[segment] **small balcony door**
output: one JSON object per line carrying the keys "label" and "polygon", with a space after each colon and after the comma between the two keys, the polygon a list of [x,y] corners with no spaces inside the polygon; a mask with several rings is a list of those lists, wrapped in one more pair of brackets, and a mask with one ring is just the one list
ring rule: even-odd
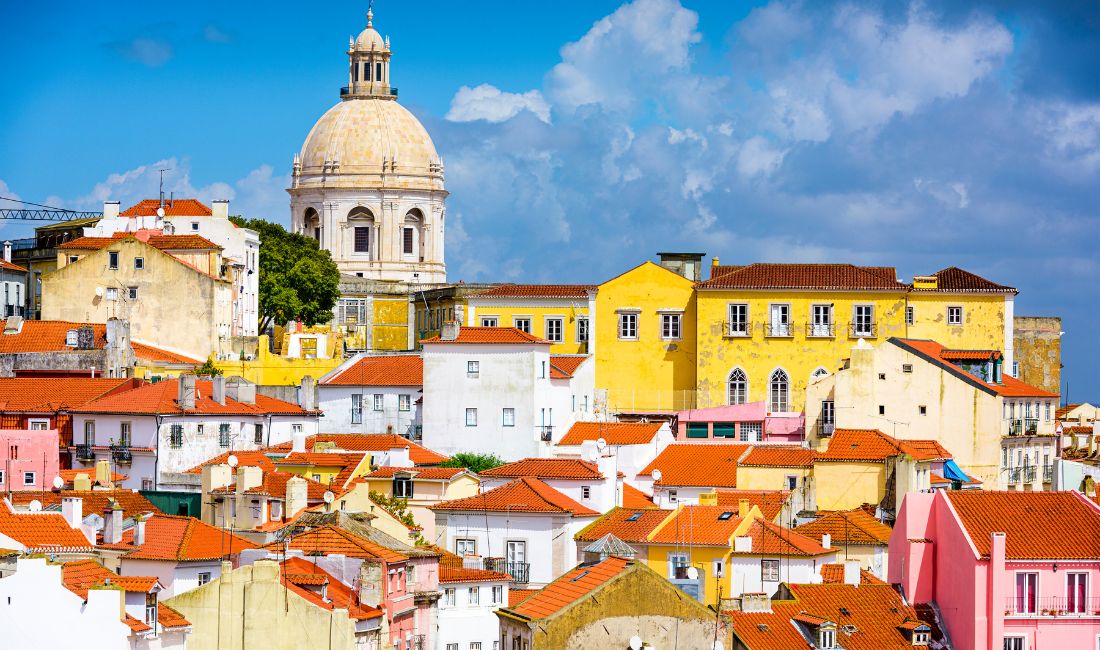
{"label": "small balcony door", "polygon": [[1066,610],[1070,613],[1076,613],[1081,614],[1086,613],[1087,587],[1088,573],[1074,573],[1067,573],[1066,603]]}
{"label": "small balcony door", "polygon": [[526,563],[526,542],[522,541],[508,541],[506,547],[506,561],[510,564]]}
{"label": "small balcony door", "polygon": [[1021,614],[1035,614],[1037,610],[1037,591],[1038,573],[1016,573],[1015,596],[1015,605],[1016,613]]}
{"label": "small balcony door", "polygon": [[832,333],[832,306],[825,304],[814,304],[812,309],[811,336],[830,336]]}
{"label": "small balcony door", "polygon": [[769,324],[771,336],[790,336],[790,306],[787,304],[771,304],[769,307],[770,320]]}

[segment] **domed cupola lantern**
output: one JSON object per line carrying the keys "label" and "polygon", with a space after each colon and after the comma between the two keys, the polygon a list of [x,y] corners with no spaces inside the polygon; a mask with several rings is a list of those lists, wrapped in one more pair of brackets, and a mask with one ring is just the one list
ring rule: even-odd
{"label": "domed cupola lantern", "polygon": [[389,69],[391,54],[388,39],[383,39],[373,25],[373,10],[367,10],[367,27],[354,39],[349,39],[349,85],[341,90],[341,96],[347,98],[370,96],[392,98],[397,96],[397,89],[391,86]]}

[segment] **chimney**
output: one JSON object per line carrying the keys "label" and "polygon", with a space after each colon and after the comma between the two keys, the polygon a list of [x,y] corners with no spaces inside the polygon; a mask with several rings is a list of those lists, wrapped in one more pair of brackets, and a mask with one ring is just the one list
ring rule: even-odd
{"label": "chimney", "polygon": [[226,404],[226,381],[224,375],[219,375],[212,378],[212,397],[214,401],[223,406]]}
{"label": "chimney", "polygon": [[712,268],[720,266],[720,261],[718,256],[714,256],[712,259]]}
{"label": "chimney", "polygon": [[20,334],[22,328],[24,319],[20,316],[14,315],[6,317],[3,333],[9,335]]}
{"label": "chimney", "polygon": [[367,560],[362,563],[360,570],[360,581],[359,600],[362,605],[376,608],[380,607],[382,600],[382,585],[383,575],[381,563],[369,560]]}
{"label": "chimney", "polygon": [[285,510],[284,517],[288,519],[294,516],[307,506],[307,484],[305,480],[299,476],[296,476],[287,482],[287,486],[285,498]]}
{"label": "chimney", "polygon": [[296,430],[292,434],[292,453],[306,453],[306,435],[304,431]]}
{"label": "chimney", "polygon": [[440,336],[441,340],[446,341],[456,341],[459,337],[461,328],[460,323],[456,320],[450,320],[443,323]]}
{"label": "chimney", "polygon": [[102,459],[95,462],[95,481],[102,487],[113,487],[112,474],[110,467],[110,461],[107,459]]}
{"label": "chimney", "polygon": [[384,462],[384,466],[397,467],[411,467],[412,465],[408,446],[390,448]]}
{"label": "chimney", "polygon": [[316,410],[316,381],[311,375],[306,375],[302,378],[299,390],[299,405],[303,409],[309,411]]}
{"label": "chimney", "polygon": [[752,538],[747,536],[735,537],[735,552],[742,553],[752,553]]}
{"label": "chimney", "polygon": [[74,491],[84,492],[92,490],[92,483],[91,478],[88,473],[80,473],[73,479],[73,487]]}
{"label": "chimney", "polygon": [[120,213],[120,205],[119,201],[105,201],[103,204],[103,219],[114,219],[118,217]]}
{"label": "chimney", "polygon": [[748,518],[751,507],[748,499],[739,499],[738,504],[738,516],[741,518]]}
{"label": "chimney", "polygon": [[229,213],[229,200],[214,200],[212,203],[212,217],[215,219],[228,219]]}
{"label": "chimney", "polygon": [[76,529],[80,527],[83,519],[82,506],[82,497],[66,496],[62,498],[62,514],[70,527]]}
{"label": "chimney", "polygon": [[263,480],[263,471],[260,467],[254,466],[243,466],[237,466],[236,473],[236,492],[243,493],[248,490],[257,487],[261,485]]}
{"label": "chimney", "polygon": [[213,490],[225,487],[231,482],[232,470],[227,464],[212,464],[202,467],[201,484],[201,492],[202,496],[200,518],[208,524],[217,525],[217,514],[214,509],[214,501],[210,497]]}
{"label": "chimney", "polygon": [[483,567],[482,556],[474,554],[467,554],[462,557],[463,563],[463,569],[482,569]]}
{"label": "chimney", "polygon": [[581,460],[593,463],[597,462],[599,455],[599,451],[595,440],[586,440],[581,442]]}
{"label": "chimney", "polygon": [[831,549],[831,535],[827,533],[822,535],[821,546],[826,549]]}
{"label": "chimney", "polygon": [[697,282],[701,279],[701,270],[702,260],[705,256],[705,253],[686,253],[658,252],[659,265],[692,281]]}
{"label": "chimney", "polygon": [[226,398],[245,404],[255,404],[255,400],[256,392],[255,385],[240,377],[233,377],[225,381]]}
{"label": "chimney", "polygon": [[4,248],[3,252],[5,261],[10,263],[12,259],[12,241],[4,241]]}
{"label": "chimney", "polygon": [[844,565],[844,583],[849,585],[858,586],[860,583],[860,565],[859,560],[845,560]]}
{"label": "chimney", "polygon": [[770,599],[766,593],[754,592],[752,593],[744,593],[741,597],[741,612],[771,612]]}
{"label": "chimney", "polygon": [[144,515],[139,515],[135,517],[134,530],[133,543],[134,547],[144,545],[145,535],[145,529],[146,521]]}
{"label": "chimney", "polygon": [[698,495],[698,504],[702,506],[718,506],[718,495],[716,489],[709,492],[702,493]]}
{"label": "chimney", "polygon": [[196,377],[193,375],[181,375],[178,380],[178,388],[177,405],[184,410],[194,410],[196,403]]}
{"label": "chimney", "polygon": [[122,541],[122,533],[123,511],[114,499],[110,499],[107,504],[104,510],[104,520],[103,539],[105,544],[116,544]]}

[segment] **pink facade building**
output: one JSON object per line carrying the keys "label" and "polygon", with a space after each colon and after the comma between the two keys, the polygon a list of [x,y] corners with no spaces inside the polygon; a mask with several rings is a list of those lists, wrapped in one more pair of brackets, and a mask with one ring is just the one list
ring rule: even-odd
{"label": "pink facade building", "polygon": [[1100,642],[1100,507],[1078,492],[994,492],[967,490],[906,494],[889,543],[889,583],[900,583],[907,600],[914,605],[935,602],[953,647],[959,650],[1097,650]]}
{"label": "pink facade building", "polygon": [[0,430],[0,492],[53,490],[53,480],[59,475],[59,435],[56,429],[14,430]]}
{"label": "pink facade building", "polygon": [[733,442],[756,442],[801,443],[804,437],[805,416],[801,413],[791,416],[769,415],[764,401],[689,410],[677,412],[676,440],[716,439],[727,439]]}

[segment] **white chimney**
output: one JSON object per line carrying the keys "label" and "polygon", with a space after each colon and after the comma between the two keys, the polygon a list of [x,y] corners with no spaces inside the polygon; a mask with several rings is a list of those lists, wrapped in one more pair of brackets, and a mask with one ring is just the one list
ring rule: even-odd
{"label": "white chimney", "polygon": [[747,536],[735,537],[735,552],[742,553],[752,553],[752,538]]}
{"label": "white chimney", "polygon": [[393,467],[411,467],[412,465],[408,446],[390,448],[382,465]]}
{"label": "white chimney", "polygon": [[113,499],[108,501],[108,503],[104,510],[104,520],[103,539],[105,544],[116,544],[122,541],[122,533],[123,511]]}
{"label": "white chimney", "polygon": [[12,241],[5,241],[4,244],[3,255],[5,261],[10,263],[12,259]]}
{"label": "white chimney", "polygon": [[139,546],[143,545],[145,537],[145,523],[146,525],[145,517],[140,515],[135,518],[133,544],[135,546]]}
{"label": "white chimney", "polygon": [[850,585],[858,586],[860,582],[860,564],[858,560],[845,560],[844,565],[844,583]]}
{"label": "white chimney", "polygon": [[311,375],[306,375],[302,378],[299,390],[299,406],[303,409],[309,411],[316,410],[316,381]]}
{"label": "white chimney", "polygon": [[590,440],[586,440],[581,442],[581,459],[585,461],[594,463],[598,462],[599,452],[596,441]]}
{"label": "white chimney", "polygon": [[212,378],[212,399],[219,404],[224,406],[226,402],[226,387],[224,374]]}
{"label": "white chimney", "polygon": [[214,200],[212,203],[212,217],[216,219],[228,219],[229,213],[229,200]]}
{"label": "white chimney", "polygon": [[831,549],[831,535],[827,533],[822,535],[821,544],[823,548],[827,549]]}
{"label": "white chimney", "polygon": [[62,498],[62,513],[69,526],[75,529],[80,527],[83,519],[82,506],[82,497],[77,497],[67,496]]}
{"label": "white chimney", "polygon": [[306,434],[301,430],[295,430],[292,434],[292,453],[306,453]]}
{"label": "white chimney", "polygon": [[103,205],[103,219],[108,220],[114,219],[118,217],[120,213],[120,205],[119,201],[105,201]]}
{"label": "white chimney", "polygon": [[454,341],[459,338],[461,326],[457,320],[450,320],[443,323],[440,336],[441,340],[446,341]]}
{"label": "white chimney", "polygon": [[196,402],[196,377],[193,375],[181,375],[178,380],[178,390],[177,403],[180,409],[185,410],[194,410]]}

